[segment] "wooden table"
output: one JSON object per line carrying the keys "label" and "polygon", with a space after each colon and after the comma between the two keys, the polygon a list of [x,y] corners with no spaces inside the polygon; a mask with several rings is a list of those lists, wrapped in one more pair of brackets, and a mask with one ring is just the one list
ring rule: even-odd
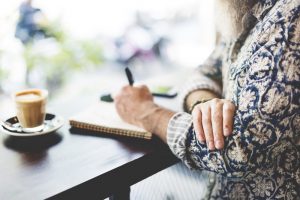
{"label": "wooden table", "polygon": [[[114,194],[115,199],[121,198],[122,199],[128,195],[130,185],[134,184],[172,165],[178,161],[169,150],[168,147],[157,139],[150,141],[145,141],[137,139],[114,137],[96,136],[89,132],[78,131],[70,130],[67,122],[59,131],[42,137],[30,138],[21,138],[13,137],[1,134],[0,153],[0,199],[6,200],[7,199],[43,199],[47,198],[60,199],[100,199],[108,197]],[[69,115],[62,115],[68,120]],[[62,110],[56,109],[62,114]],[[66,104],[64,107],[72,106]]]}

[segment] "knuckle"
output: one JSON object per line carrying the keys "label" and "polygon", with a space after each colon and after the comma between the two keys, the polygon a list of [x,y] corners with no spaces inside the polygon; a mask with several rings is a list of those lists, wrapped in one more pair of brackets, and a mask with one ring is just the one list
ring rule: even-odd
{"label": "knuckle", "polygon": [[216,104],[216,106],[219,110],[221,108],[222,110],[223,103],[224,105],[223,101],[219,100],[221,101],[218,101]]}
{"label": "knuckle", "polygon": [[207,112],[210,106],[209,102],[204,102],[206,103],[197,104],[199,105],[195,106],[203,112]]}
{"label": "knuckle", "polygon": [[220,102],[220,99],[216,98],[213,98],[211,101],[212,104],[216,104]]}
{"label": "knuckle", "polygon": [[200,112],[201,109],[200,104],[199,104],[195,106],[193,110],[195,112]]}
{"label": "knuckle", "polygon": [[199,104],[197,105],[193,108],[191,115],[192,114],[194,116],[199,115],[200,114],[200,110],[201,108]]}
{"label": "knuckle", "polygon": [[236,110],[236,106],[232,103],[229,104],[233,111],[235,111]]}
{"label": "knuckle", "polygon": [[229,112],[234,112],[235,110],[235,106],[230,102],[226,102],[228,103],[225,103],[223,107],[224,111]]}
{"label": "knuckle", "polygon": [[198,109],[196,110],[201,110],[201,104],[197,104],[194,108]]}

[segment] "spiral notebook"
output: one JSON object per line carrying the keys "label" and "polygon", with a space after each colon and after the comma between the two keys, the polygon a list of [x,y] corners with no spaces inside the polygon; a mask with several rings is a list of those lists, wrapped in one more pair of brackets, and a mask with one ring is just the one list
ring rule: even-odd
{"label": "spiral notebook", "polygon": [[125,122],[119,117],[115,108],[114,103],[110,103],[100,101],[74,116],[69,119],[70,125],[75,128],[83,129],[92,131],[97,132],[100,134],[110,134],[130,137],[146,139],[152,139],[152,134],[143,129]]}

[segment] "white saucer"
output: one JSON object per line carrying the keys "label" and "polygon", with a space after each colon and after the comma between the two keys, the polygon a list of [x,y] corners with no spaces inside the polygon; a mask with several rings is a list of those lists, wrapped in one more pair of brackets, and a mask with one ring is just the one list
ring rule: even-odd
{"label": "white saucer", "polygon": [[[36,132],[21,132],[13,131],[9,130],[2,126],[0,126],[0,131],[6,134],[14,136],[25,137],[37,136],[44,135],[54,132],[63,126],[64,122],[63,118],[59,116],[57,116],[53,114],[47,113],[45,117],[44,126],[43,130]],[[15,128],[21,127],[16,116],[5,120],[9,123]]]}

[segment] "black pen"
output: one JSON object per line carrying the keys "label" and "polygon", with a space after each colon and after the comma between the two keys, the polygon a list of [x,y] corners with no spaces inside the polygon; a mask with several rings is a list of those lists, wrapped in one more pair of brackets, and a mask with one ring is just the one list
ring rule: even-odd
{"label": "black pen", "polygon": [[131,72],[129,68],[127,67],[126,66],[125,71],[130,87],[131,86],[134,84],[134,80]]}
{"label": "black pen", "polygon": [[[167,94],[161,93],[152,93],[153,96],[160,97],[169,98],[173,98],[177,96],[177,92],[173,93],[169,93],[171,94],[165,93]],[[132,86],[134,84],[134,80],[131,72],[129,68],[127,67],[126,66],[125,71],[129,84],[130,85]],[[100,100],[103,101],[108,102],[112,102],[114,101],[111,95],[112,94],[103,94],[105,95],[101,95]]]}
{"label": "black pen", "polygon": [[[129,68],[127,67],[126,66],[125,70],[128,81],[130,86],[131,86],[135,83],[134,82],[133,76]],[[175,93],[168,94],[160,93],[154,93],[156,92],[152,93],[153,96],[160,97],[169,98],[173,98],[177,96],[177,92]]]}

